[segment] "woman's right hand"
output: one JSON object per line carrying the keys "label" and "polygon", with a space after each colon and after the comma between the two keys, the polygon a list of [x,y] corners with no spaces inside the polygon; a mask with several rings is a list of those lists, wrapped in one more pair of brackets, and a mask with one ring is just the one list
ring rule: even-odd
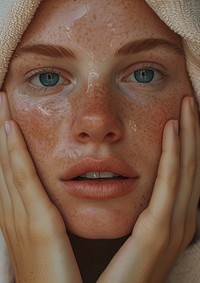
{"label": "woman's right hand", "polygon": [[22,283],[33,282],[42,283],[46,282],[51,283],[63,282],[78,283],[82,282],[79,270],[67,235],[64,222],[58,210],[49,199],[40,181],[22,135],[19,128],[15,122],[11,120],[11,116],[9,110],[5,93],[1,92],[0,95],[0,190],[0,226],[6,242],[14,272],[16,283]]}

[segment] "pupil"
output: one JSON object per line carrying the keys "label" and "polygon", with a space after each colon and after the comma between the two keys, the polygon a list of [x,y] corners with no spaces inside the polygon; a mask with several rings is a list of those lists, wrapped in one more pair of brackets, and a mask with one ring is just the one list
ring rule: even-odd
{"label": "pupil", "polygon": [[59,79],[59,75],[55,73],[43,73],[45,74],[40,74],[40,77],[39,78],[42,85],[50,87],[54,86],[58,83]]}
{"label": "pupil", "polygon": [[148,83],[152,81],[154,77],[154,72],[151,70],[146,69],[142,69],[142,70],[135,71],[134,74],[135,79],[140,83]]}

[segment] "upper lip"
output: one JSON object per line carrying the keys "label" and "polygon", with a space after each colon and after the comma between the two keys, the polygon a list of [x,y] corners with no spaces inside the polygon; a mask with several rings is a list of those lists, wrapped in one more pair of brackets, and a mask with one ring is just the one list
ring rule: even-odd
{"label": "upper lip", "polygon": [[77,162],[72,166],[61,176],[61,180],[65,181],[74,179],[79,176],[85,174],[89,172],[112,172],[115,174],[129,178],[135,178],[139,177],[136,171],[129,165],[125,162],[116,158],[111,157],[104,159],[97,159],[91,158],[87,157],[89,158],[84,158],[80,160]]}

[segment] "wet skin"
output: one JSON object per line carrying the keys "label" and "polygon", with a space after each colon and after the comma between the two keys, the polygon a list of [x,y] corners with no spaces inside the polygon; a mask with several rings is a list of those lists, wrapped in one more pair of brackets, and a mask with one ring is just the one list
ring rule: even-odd
{"label": "wet skin", "polygon": [[[192,88],[188,77],[180,38],[164,25],[143,1],[118,1],[114,0],[108,1],[68,1],[60,0],[55,2],[51,0],[42,2],[41,6],[25,34],[12,59],[4,87],[7,92],[12,115],[19,125],[24,136],[42,182],[50,198],[59,209],[65,221],[68,230],[79,236],[92,239],[107,238],[119,238],[130,233],[137,218],[148,204],[152,192],[161,151],[162,133],[167,120],[179,118],[180,106],[183,96],[192,95]],[[63,188],[61,179],[76,163],[88,157],[97,160],[103,160],[109,157],[113,157],[124,162],[135,171],[138,177],[137,183],[129,193],[122,197],[101,200],[76,197]],[[50,56],[49,51],[44,55],[27,52],[23,52],[22,48],[33,44],[60,45],[71,50],[74,54],[65,54],[61,57]],[[129,42],[147,39],[163,39],[173,44],[176,48],[166,45],[158,46],[151,48],[146,47],[141,50],[136,48],[130,52],[120,52],[116,55],[117,50]],[[39,77],[41,73],[55,73],[60,75],[59,83],[52,87],[42,86]],[[153,80],[147,83],[138,83],[134,76],[135,72],[142,69],[153,71],[154,75]]]}

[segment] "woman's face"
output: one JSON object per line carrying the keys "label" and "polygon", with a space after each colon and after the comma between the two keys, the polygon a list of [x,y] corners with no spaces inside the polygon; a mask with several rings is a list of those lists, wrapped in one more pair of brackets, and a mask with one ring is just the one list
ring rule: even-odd
{"label": "woman's face", "polygon": [[149,203],[156,176],[161,150],[162,134],[164,126],[169,119],[179,119],[181,101],[184,96],[193,94],[187,73],[180,38],[167,28],[142,0],[77,0],[43,1],[15,53],[11,62],[4,88],[7,92],[12,115],[21,128],[41,180],[50,198],[60,211],[65,221],[68,230],[80,236],[88,238],[117,238],[130,233],[137,218]]}

